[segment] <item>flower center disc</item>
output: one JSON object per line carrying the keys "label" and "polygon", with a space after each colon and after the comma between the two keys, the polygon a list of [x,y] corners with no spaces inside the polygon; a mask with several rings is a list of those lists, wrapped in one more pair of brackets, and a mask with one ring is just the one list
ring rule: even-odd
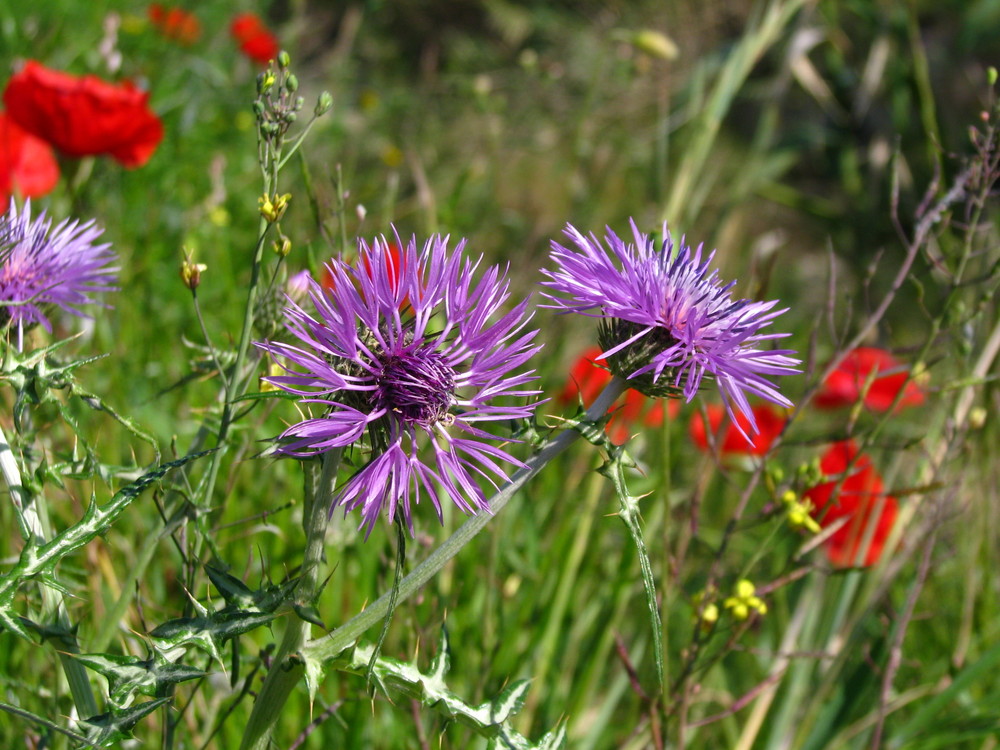
{"label": "flower center disc", "polygon": [[386,359],[377,380],[377,387],[372,397],[375,406],[386,410],[407,423],[417,423],[427,426],[445,418],[453,401],[455,385],[455,372],[439,353],[430,346],[394,355]]}

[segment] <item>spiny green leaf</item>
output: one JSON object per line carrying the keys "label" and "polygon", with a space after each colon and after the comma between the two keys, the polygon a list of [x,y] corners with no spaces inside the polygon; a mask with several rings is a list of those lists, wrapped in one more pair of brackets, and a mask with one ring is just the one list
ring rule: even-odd
{"label": "spiny green leaf", "polygon": [[548,733],[537,743],[532,743],[513,729],[506,723],[522,708],[529,686],[528,680],[519,680],[510,684],[497,696],[478,705],[468,704],[446,686],[445,678],[450,662],[450,649],[446,631],[442,629],[437,653],[428,672],[422,672],[415,662],[408,663],[393,659],[375,655],[375,646],[358,644],[334,659],[324,662],[305,655],[305,677],[312,696],[322,680],[326,669],[331,666],[337,670],[366,676],[382,691],[393,690],[416,700],[446,717],[465,724],[482,736],[497,741],[496,747],[513,748],[517,750],[555,750],[565,745],[565,729],[561,727]]}
{"label": "spiny green leaf", "polygon": [[105,677],[109,684],[109,697],[115,706],[123,706],[137,693],[152,697],[161,694],[162,689],[166,686],[201,677],[207,674],[202,670],[182,664],[171,663],[160,653],[155,651],[148,660],[126,655],[94,654],[71,655],[76,660]]}
{"label": "spiny green leaf", "polygon": [[85,719],[80,722],[84,727],[88,741],[103,747],[109,747],[128,739],[132,738],[132,729],[137,723],[162,705],[170,701],[170,698],[165,697],[159,699],[135,705],[125,709],[116,709],[110,712]]}
{"label": "spiny green leaf", "polygon": [[193,618],[178,618],[161,624],[149,634],[154,641],[154,646],[161,651],[180,646],[193,645],[200,647],[212,655],[214,659],[222,663],[220,652],[226,641],[269,623],[276,616],[271,613],[247,612],[223,610],[210,615]]}
{"label": "spiny green leaf", "polygon": [[0,624],[23,637],[27,637],[27,632],[17,623],[12,604],[18,589],[28,580],[51,573],[62,558],[82,547],[108,530],[128,505],[146,489],[170,471],[211,453],[215,448],[186,456],[174,461],[164,464],[121,489],[104,506],[98,506],[92,501],[87,507],[81,520],[58,534],[46,544],[37,546],[29,541],[22,549],[18,562],[10,571],[0,577]]}
{"label": "spiny green leaf", "polygon": [[221,611],[234,611],[272,613],[288,601],[297,583],[297,579],[290,579],[279,585],[267,584],[256,590],[251,589],[242,581],[221,568],[206,564],[205,569],[210,579],[225,600],[227,606]]}

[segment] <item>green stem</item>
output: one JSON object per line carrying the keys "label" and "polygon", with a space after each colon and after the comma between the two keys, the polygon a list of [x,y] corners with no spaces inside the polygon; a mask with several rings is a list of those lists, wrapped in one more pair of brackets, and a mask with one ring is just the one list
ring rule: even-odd
{"label": "green stem", "polygon": [[[295,616],[290,616],[282,640],[260,692],[255,702],[240,746],[242,750],[264,750],[269,746],[272,734],[289,696],[304,674],[304,662],[296,655],[308,638],[310,623]],[[295,592],[295,600],[308,605],[314,601],[320,590],[320,570],[341,452],[338,448],[323,455],[322,474],[311,498],[307,498],[305,531],[306,544],[299,582]]]}
{"label": "green stem", "polygon": [[[395,603],[402,603],[442,569],[507,503],[513,496],[549,462],[565,450],[580,437],[580,433],[569,428],[547,443],[497,491],[489,503],[489,511],[472,517],[400,582]],[[367,629],[382,620],[388,611],[392,598],[390,591],[381,597],[363,611],[323,638],[309,641],[302,649],[303,656],[322,661],[333,659],[346,649]],[[602,418],[626,386],[624,380],[616,376],[587,411],[583,419],[592,422]]]}
{"label": "green stem", "polygon": [[217,445],[220,449],[214,454],[203,489],[202,498],[206,504],[211,497],[225,450],[225,444],[233,418],[234,399],[241,394],[249,375],[243,376],[242,371],[251,339],[254,316],[255,297],[260,275],[265,239],[270,224],[262,218],[260,222],[259,235],[252,264],[251,275],[245,306],[244,318],[236,358],[232,368],[232,375],[225,387],[225,399],[217,439]]}

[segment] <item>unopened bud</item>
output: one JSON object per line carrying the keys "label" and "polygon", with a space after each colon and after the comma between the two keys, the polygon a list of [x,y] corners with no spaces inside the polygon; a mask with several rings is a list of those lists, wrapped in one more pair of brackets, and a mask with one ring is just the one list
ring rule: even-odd
{"label": "unopened bud", "polygon": [[283,50],[278,53],[277,60],[277,64],[282,68],[288,68],[290,64],[290,56],[288,52]]}
{"label": "unopened bud", "polygon": [[649,28],[636,32],[632,38],[632,42],[637,49],[653,57],[665,60],[674,60],[679,56],[679,50],[673,40],[661,32]]}
{"label": "unopened bud", "polygon": [[282,257],[287,257],[292,248],[291,240],[285,235],[281,234],[278,239],[273,244],[273,248],[276,254],[280,255]]}
{"label": "unopened bud", "polygon": [[180,270],[180,275],[183,282],[186,287],[193,292],[200,284],[201,273],[208,269],[205,264],[195,263],[191,255],[186,254],[182,262]]}
{"label": "unopened bud", "polygon": [[275,193],[273,196],[269,197],[265,194],[258,199],[260,215],[270,223],[273,223],[281,219],[287,208],[288,201],[291,199],[291,194],[279,195]]}
{"label": "unopened bud", "polygon": [[333,105],[333,99],[331,94],[327,91],[322,91],[318,97],[316,105],[314,109],[314,113],[317,117],[321,116],[330,110]]}
{"label": "unopened bud", "polygon": [[298,82],[297,77],[293,74],[288,74],[286,81],[286,86],[288,91],[294,93],[298,88]]}
{"label": "unopened bud", "polygon": [[355,209],[357,218],[361,222],[363,222],[367,214],[367,210],[365,206],[361,204],[358,204]]}
{"label": "unopened bud", "polygon": [[973,429],[981,429],[985,423],[988,414],[986,409],[980,406],[978,406],[970,410],[968,418],[969,427]]}
{"label": "unopened bud", "polygon": [[276,79],[274,73],[269,70],[260,74],[257,79],[258,87],[258,93],[263,94],[268,93],[274,85]]}
{"label": "unopened bud", "polygon": [[995,85],[998,79],[998,73],[997,68],[993,66],[989,66],[987,70],[987,79],[990,86]]}

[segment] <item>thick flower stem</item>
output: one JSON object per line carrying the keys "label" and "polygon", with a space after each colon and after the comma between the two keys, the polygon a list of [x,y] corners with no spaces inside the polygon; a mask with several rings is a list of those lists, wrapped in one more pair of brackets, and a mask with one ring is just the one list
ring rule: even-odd
{"label": "thick flower stem", "polygon": [[[500,488],[490,501],[490,512],[479,513],[468,520],[400,582],[395,604],[400,604],[420,588],[438,572],[501,510],[514,495],[548,463],[565,450],[581,436],[575,429],[566,429],[546,444]],[[325,637],[307,642],[301,650],[304,655],[322,661],[333,659],[352,644],[363,632],[383,619],[389,608],[391,596],[390,592],[381,597],[363,611]],[[586,412],[584,420],[593,422],[602,418],[627,385],[623,379],[615,377]]]}
{"label": "thick flower stem", "polygon": [[[269,745],[274,728],[289,696],[304,674],[303,660],[297,654],[308,638],[310,623],[291,613],[282,640],[252,711],[241,745],[242,750],[265,750]],[[319,592],[320,584],[320,571],[333,494],[336,484],[341,452],[338,448],[323,455],[320,480],[314,487],[313,496],[306,499],[305,518],[306,545],[298,584],[294,595],[297,602],[307,606],[312,604]]]}

